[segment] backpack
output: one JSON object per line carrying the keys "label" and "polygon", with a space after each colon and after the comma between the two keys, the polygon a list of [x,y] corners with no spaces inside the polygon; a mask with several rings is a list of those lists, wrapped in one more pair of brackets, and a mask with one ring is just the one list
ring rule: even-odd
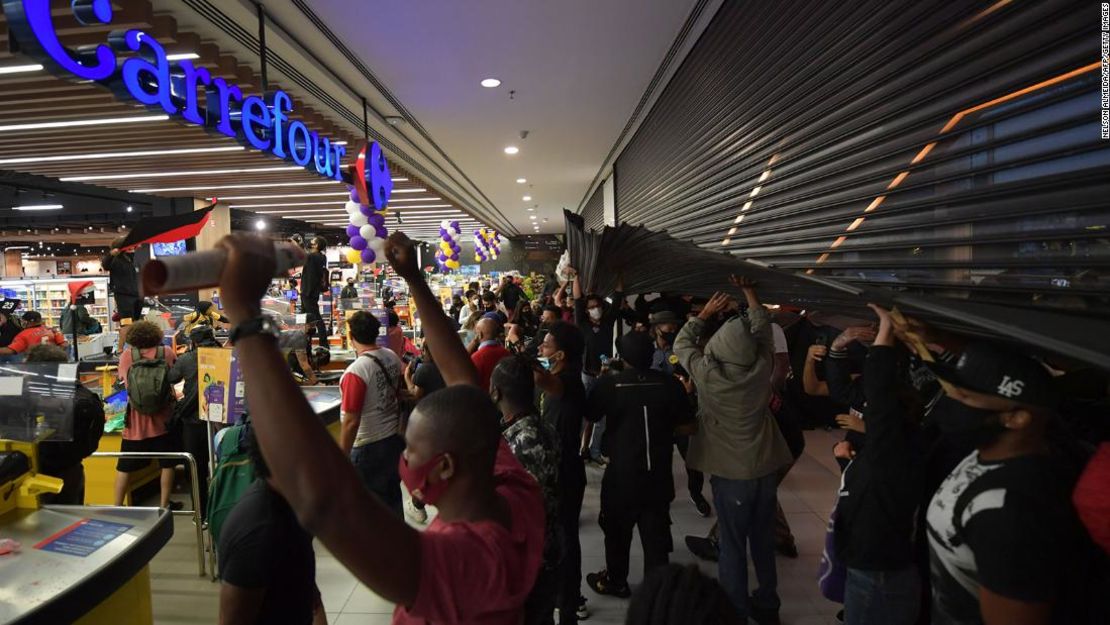
{"label": "backpack", "polygon": [[138,348],[132,348],[132,363],[127,374],[127,388],[130,405],[140,414],[156,414],[172,402],[174,397],[169,380],[169,366],[165,359],[164,346],[157,346],[155,358],[143,359]]}
{"label": "backpack", "polygon": [[253,482],[255,478],[254,469],[247,449],[245,433],[249,423],[229,427],[220,442],[217,452],[219,459],[210,484],[207,505],[207,515],[209,531],[214,545],[218,545],[223,524],[243,494]]}

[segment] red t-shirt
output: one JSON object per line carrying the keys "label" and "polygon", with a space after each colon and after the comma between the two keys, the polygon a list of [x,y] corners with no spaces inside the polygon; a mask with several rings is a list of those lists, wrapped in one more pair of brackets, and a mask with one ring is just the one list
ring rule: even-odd
{"label": "red t-shirt", "polygon": [[502,345],[499,343],[481,347],[470,356],[479,373],[481,388],[484,390],[488,390],[490,386],[490,381],[493,370],[500,361],[512,354]]}
{"label": "red t-shirt", "polygon": [[60,346],[65,344],[65,339],[61,333],[44,325],[40,325],[22,330],[12,341],[8,347],[16,353],[21,353],[36,345],[43,344],[55,344]]}
{"label": "red t-shirt", "polygon": [[421,536],[421,577],[415,601],[410,608],[396,607],[392,625],[520,625],[524,603],[534,584],[541,564],[544,544],[544,508],[541,490],[536,481],[515,458],[505,441],[501,439],[494,467],[497,493],[505,499],[511,514],[511,530],[493,521],[444,523],[437,518]]}

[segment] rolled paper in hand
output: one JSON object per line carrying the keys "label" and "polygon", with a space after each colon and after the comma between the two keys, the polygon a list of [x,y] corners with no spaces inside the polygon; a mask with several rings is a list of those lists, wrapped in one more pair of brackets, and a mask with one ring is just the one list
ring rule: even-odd
{"label": "rolled paper in hand", "polygon": [[[141,285],[144,296],[150,296],[191,291],[218,286],[227,258],[227,252],[221,249],[215,249],[178,256],[167,256],[153,259],[144,264],[141,271]],[[296,244],[285,242],[274,242],[275,260],[274,277],[287,277],[289,270],[305,265],[305,252]]]}

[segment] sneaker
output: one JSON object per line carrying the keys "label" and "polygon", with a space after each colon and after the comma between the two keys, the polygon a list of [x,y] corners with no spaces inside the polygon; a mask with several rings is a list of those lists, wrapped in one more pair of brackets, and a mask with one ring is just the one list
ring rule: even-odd
{"label": "sneaker", "polygon": [[694,505],[699,515],[704,518],[709,517],[711,513],[711,506],[703,496],[699,493],[690,494],[690,500]]}
{"label": "sneaker", "polygon": [[753,597],[749,597],[748,606],[749,618],[759,625],[781,625],[777,607],[776,609],[760,607],[756,604]]}
{"label": "sneaker", "polygon": [[589,618],[590,612],[587,606],[587,601],[584,596],[580,596],[578,605],[576,611],[576,615],[579,620],[585,620]]}
{"label": "sneaker", "polygon": [[713,562],[718,561],[719,554],[719,550],[718,546],[715,542],[708,538],[697,536],[686,536],[685,541],[688,548],[695,556],[701,559]]}
{"label": "sneaker", "polygon": [[411,498],[405,498],[403,505],[405,516],[407,517],[416,523],[422,525],[428,522],[428,514],[425,507],[417,507]]}
{"label": "sneaker", "polygon": [[586,584],[599,595],[606,595],[621,598],[627,598],[631,596],[631,591],[627,583],[617,586],[609,578],[606,569],[596,573],[590,573],[586,575]]}

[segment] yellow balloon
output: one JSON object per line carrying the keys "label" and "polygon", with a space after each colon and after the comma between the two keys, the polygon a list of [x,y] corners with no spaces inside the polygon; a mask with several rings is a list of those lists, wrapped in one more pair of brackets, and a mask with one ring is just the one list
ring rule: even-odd
{"label": "yellow balloon", "polygon": [[441,241],[440,246],[441,250],[448,254],[452,253],[452,249],[449,243],[445,241]]}
{"label": "yellow balloon", "polygon": [[361,264],[361,254],[359,251],[352,248],[347,251],[345,256],[347,261],[352,264]]}
{"label": "yellow balloon", "polygon": [[455,260],[448,260],[446,264],[447,267],[453,270],[457,270],[461,267],[459,261]]}

